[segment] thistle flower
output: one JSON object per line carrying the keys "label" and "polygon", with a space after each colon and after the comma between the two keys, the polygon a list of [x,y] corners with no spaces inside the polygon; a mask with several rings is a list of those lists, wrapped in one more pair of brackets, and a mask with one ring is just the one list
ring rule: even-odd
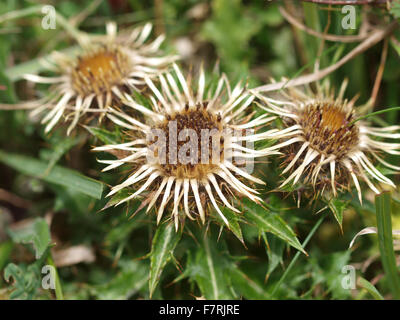
{"label": "thistle flower", "polygon": [[343,98],[347,84],[345,80],[337,97],[328,85],[323,87],[319,86],[316,94],[312,94],[310,88],[306,88],[306,92],[291,88],[283,92],[286,101],[280,101],[255,93],[264,104],[263,108],[269,113],[279,116],[283,121],[285,128],[271,130],[268,135],[270,139],[276,139],[280,142],[268,150],[281,150],[286,158],[282,174],[292,172],[278,188],[281,188],[290,183],[295,184],[300,181],[305,185],[309,185],[323,194],[328,190],[336,197],[338,190],[350,189],[351,183],[355,185],[360,203],[362,203],[362,194],[359,179],[363,180],[375,193],[379,193],[379,188],[370,180],[376,180],[385,185],[395,187],[394,183],[377,169],[373,163],[371,156],[385,167],[395,170],[400,170],[400,168],[385,161],[381,156],[382,152],[394,155],[399,155],[400,143],[383,142],[381,138],[394,139],[400,138],[400,134],[396,133],[400,126],[392,126],[381,128],[373,127],[363,121],[355,121],[357,117],[354,108],[356,97],[350,101]]}
{"label": "thistle flower", "polygon": [[[246,184],[246,180],[264,185],[263,181],[251,175],[247,171],[249,162],[242,159],[252,160],[274,152],[260,152],[248,146],[258,137],[251,129],[266,124],[277,117],[265,114],[249,121],[254,114],[247,112],[254,99],[239,82],[232,90],[225,74],[220,78],[215,89],[206,87],[205,76],[202,68],[196,85],[192,86],[191,77],[185,79],[179,68],[174,64],[174,72],[159,75],[160,88],[156,86],[150,78],[146,78],[146,82],[153,94],[150,98],[152,105],[151,110],[131,100],[127,105],[143,114],[145,121],[141,122],[134,118],[118,111],[112,110],[107,116],[120,126],[128,130],[127,137],[136,137],[131,141],[117,145],[108,145],[95,148],[96,151],[107,151],[117,155],[118,160],[98,160],[108,165],[103,171],[111,170],[124,164],[130,165],[133,174],[122,183],[113,187],[108,197],[124,189],[139,185],[137,190],[116,205],[123,203],[142,195],[146,197],[143,203],[147,204],[147,213],[153,206],[158,205],[157,214],[157,223],[161,220],[168,203],[172,200],[171,216],[174,220],[176,229],[179,221],[184,221],[185,217],[193,220],[199,217],[204,224],[206,217],[206,203],[212,206],[228,227],[228,221],[220,209],[219,203],[236,212],[240,212],[230,202],[234,195],[245,196],[254,201],[261,201],[256,190]],[[243,136],[243,131],[252,132]],[[242,146],[243,141],[247,146]]]}
{"label": "thistle flower", "polygon": [[147,24],[143,27],[137,27],[129,34],[117,33],[116,23],[108,23],[106,29],[106,35],[96,36],[83,36],[79,40],[81,46],[79,55],[73,57],[57,52],[53,52],[51,61],[45,61],[47,70],[55,72],[58,76],[50,77],[45,77],[29,74],[24,75],[25,79],[38,83],[54,84],[50,91],[51,93],[42,100],[32,102],[37,106],[33,111],[32,116],[47,110],[47,114],[43,117],[42,122],[47,124],[45,131],[49,132],[64,115],[67,120],[73,119],[68,129],[68,135],[82,116],[90,112],[100,114],[99,121],[103,118],[108,106],[118,107],[124,94],[137,90],[139,85],[144,85],[144,77],[153,76],[160,72],[163,67],[175,60],[175,56],[158,57],[158,50],[164,39],[164,35],[160,36],[152,42],[146,43],[152,29],[152,24]]}

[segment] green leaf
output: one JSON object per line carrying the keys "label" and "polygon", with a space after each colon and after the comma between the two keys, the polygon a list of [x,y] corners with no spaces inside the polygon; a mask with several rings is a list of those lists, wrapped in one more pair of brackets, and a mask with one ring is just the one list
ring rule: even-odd
{"label": "green leaf", "polygon": [[268,279],[270,275],[276,268],[279,264],[283,263],[283,254],[285,246],[285,242],[283,241],[279,238],[273,235],[263,233],[263,237],[265,242],[266,242],[267,247],[268,263],[268,268],[267,272],[266,279]]}
{"label": "green leaf", "polygon": [[333,198],[333,199],[329,201],[328,205],[332,212],[339,225],[341,230],[342,230],[343,214],[343,213],[347,207],[347,202],[340,200],[336,198]]}
{"label": "green leaf", "polygon": [[5,241],[7,242],[0,243],[0,270],[3,269],[3,268],[9,259],[13,248],[13,243],[10,241]]}
{"label": "green leaf", "polygon": [[228,68],[232,68],[232,64],[236,66],[236,73],[238,67],[240,70],[247,71],[245,67],[249,58],[251,49],[250,42],[251,38],[260,30],[263,24],[261,18],[248,13],[245,7],[240,0],[214,0],[212,3],[212,15],[203,25],[201,35],[207,40],[214,44],[217,50],[218,56],[221,58],[221,62]]}
{"label": "green leaf", "polygon": [[26,267],[25,265],[16,265],[13,263],[9,263],[6,267],[4,271],[4,278],[8,283],[12,278],[14,279],[13,284],[14,289],[9,297],[12,299],[21,299],[32,300],[36,293],[41,283],[39,269],[37,264],[33,264]]}
{"label": "green leaf", "polygon": [[244,215],[249,221],[253,223],[261,230],[265,232],[270,232],[274,234],[298,250],[307,255],[300,243],[294,232],[286,222],[277,214],[270,211],[258,204],[244,198],[242,202],[244,209]]}
{"label": "green leaf", "polygon": [[46,250],[49,246],[51,242],[51,238],[48,223],[42,218],[37,218],[29,225],[21,229],[12,231],[10,229],[8,232],[10,236],[15,243],[20,243],[25,244],[32,243],[35,251],[35,258],[40,259]]}
{"label": "green leaf", "polygon": [[164,223],[158,227],[155,235],[152,242],[152,248],[150,254],[150,273],[149,282],[150,298],[154,291],[160,280],[161,274],[164,268],[171,258],[173,252],[181,237],[181,231],[176,232],[174,229],[174,225],[170,223]]}
{"label": "green leaf", "polygon": [[47,175],[46,172],[48,165],[46,162],[29,157],[0,151],[0,162],[5,164],[24,174],[38,178],[50,183],[72,188],[77,191],[87,195],[96,199],[101,199],[103,191],[103,184],[100,182],[85,176],[76,171],[59,166],[55,166]]}
{"label": "green leaf", "polygon": [[204,236],[200,246],[195,249],[197,250],[190,251],[190,255],[188,261],[185,273],[190,279],[196,282],[203,296],[207,299],[215,300],[222,299],[233,299],[234,297],[230,284],[229,270],[234,261],[226,259],[226,255],[221,254],[221,252],[215,248],[215,241],[210,241],[210,237],[206,234]]}
{"label": "green leaf", "polygon": [[[128,189],[124,188],[112,196],[103,209],[104,210],[116,205],[116,204],[125,199],[129,197],[132,193],[132,191]],[[136,197],[134,200],[138,200]]]}
{"label": "green leaf", "polygon": [[393,247],[393,245],[391,215],[391,196],[390,192],[383,192],[375,197],[376,213],[379,244],[379,245],[383,267],[390,287],[395,298],[400,300],[400,276],[396,264],[396,260]]}
{"label": "green leaf", "polygon": [[46,171],[45,175],[47,175],[53,168],[65,153],[67,152],[73,147],[79,143],[83,141],[83,137],[78,138],[78,137],[68,137],[60,139],[55,139],[55,141],[52,141],[53,146],[52,150],[51,150],[47,160],[49,161]]}
{"label": "green leaf", "polygon": [[244,272],[235,266],[234,265],[230,271],[230,274],[234,288],[238,290],[246,299],[257,300],[263,300],[271,298],[264,288],[258,283],[245,274]]}
{"label": "green leaf", "polygon": [[147,273],[149,268],[143,262],[139,261],[120,261],[119,263],[121,266],[121,271],[108,282],[100,286],[96,286],[94,292],[98,299],[105,300],[120,300],[129,298],[143,288],[146,284],[148,280]]}
{"label": "green leaf", "polygon": [[358,280],[359,285],[370,293],[372,297],[376,300],[384,300],[384,298],[383,297],[375,287],[374,285],[373,285],[367,280],[361,277]]}
{"label": "green leaf", "polygon": [[96,137],[101,141],[106,144],[118,144],[119,138],[118,134],[114,132],[111,132],[107,130],[95,127],[85,127],[90,133]]}
{"label": "green leaf", "polygon": [[[244,241],[242,231],[239,223],[240,217],[234,212],[228,208],[225,207],[220,209],[228,221],[229,223],[229,230],[231,230],[234,235],[244,244]],[[222,223],[223,223],[222,219],[218,216],[218,220]]]}
{"label": "green leaf", "polygon": [[390,11],[392,15],[396,18],[400,19],[400,2],[397,0],[398,1],[393,1],[393,3],[391,5]]}

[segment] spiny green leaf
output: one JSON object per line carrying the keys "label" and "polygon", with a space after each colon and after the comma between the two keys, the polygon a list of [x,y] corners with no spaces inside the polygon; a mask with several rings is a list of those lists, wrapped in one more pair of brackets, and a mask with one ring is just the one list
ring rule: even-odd
{"label": "spiny green leaf", "polygon": [[236,261],[230,260],[215,247],[216,246],[214,240],[210,240],[209,236],[205,235],[201,243],[201,246],[189,252],[189,256],[186,270],[185,271],[184,276],[188,276],[190,280],[195,281],[199,288],[202,295],[207,299],[217,300],[218,299],[233,299],[235,297],[231,288],[231,279],[229,276],[229,270]]}
{"label": "spiny green leaf", "polygon": [[270,211],[258,204],[244,198],[242,202],[244,209],[244,215],[249,221],[253,223],[261,230],[266,232],[270,232],[274,234],[298,250],[302,252],[307,255],[300,243],[294,232],[286,222],[277,214]]}
{"label": "spiny green leaf", "polygon": [[42,218],[37,218],[32,223],[25,227],[21,229],[13,231],[9,230],[9,234],[12,239],[15,243],[20,243],[25,244],[32,243],[35,251],[35,258],[40,259],[46,250],[49,246],[51,242],[51,238],[48,223]]}
{"label": "spiny green leaf", "polygon": [[120,261],[121,269],[119,273],[115,276],[108,282],[97,287],[93,290],[98,299],[105,300],[116,300],[127,299],[136,293],[143,288],[146,284],[148,280],[147,276],[148,268],[142,261]]}
{"label": "spiny green leaf", "polygon": [[118,134],[114,132],[111,132],[105,129],[94,127],[86,127],[86,128],[90,133],[96,137],[101,141],[106,144],[116,144],[120,143],[119,140]]}
{"label": "spiny green leaf", "polygon": [[[239,223],[240,217],[236,213],[232,211],[228,208],[224,207],[225,208],[221,208],[221,210],[224,215],[225,216],[229,223],[229,230],[231,230],[234,235],[244,244],[243,236],[241,228]],[[220,219],[222,223],[222,219]]]}
{"label": "spiny green leaf", "polygon": [[269,295],[263,287],[263,286],[258,283],[252,279],[236,266],[233,266],[230,271],[233,287],[238,290],[242,296],[243,296],[247,299],[258,300],[270,299]]}
{"label": "spiny green leaf", "polygon": [[77,191],[100,200],[103,192],[103,184],[100,182],[85,176],[76,171],[59,166],[55,166],[47,175],[46,172],[48,165],[46,162],[29,157],[0,151],[0,162],[5,164],[24,174],[41,179],[47,182],[72,188]]}
{"label": "spiny green leaf", "polygon": [[151,297],[160,279],[161,274],[164,268],[171,258],[173,252],[181,237],[181,231],[174,231],[174,225],[170,223],[164,223],[158,227],[158,228],[152,242],[152,249],[150,255],[150,274],[149,281],[150,297]]}
{"label": "spiny green leaf", "polygon": [[283,241],[279,238],[273,235],[269,234],[263,233],[263,237],[265,242],[266,242],[267,247],[268,263],[268,267],[266,279],[270,276],[270,275],[276,268],[279,264],[283,262],[283,254],[285,246],[285,242]]}
{"label": "spiny green leaf", "polygon": [[342,230],[343,214],[343,213],[347,207],[347,202],[334,198],[329,201],[328,205],[332,212],[339,225],[341,230]]}

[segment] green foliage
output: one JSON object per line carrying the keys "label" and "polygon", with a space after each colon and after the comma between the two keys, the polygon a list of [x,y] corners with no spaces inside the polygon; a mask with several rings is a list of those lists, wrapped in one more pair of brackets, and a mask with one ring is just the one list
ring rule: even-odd
{"label": "green foliage", "polygon": [[157,230],[155,234],[154,238],[152,242],[152,248],[150,254],[150,270],[149,283],[150,297],[151,297],[160,279],[161,274],[165,266],[171,258],[173,254],[174,250],[180,239],[181,234],[178,230],[177,233],[174,229],[174,225],[170,223],[163,223]]}
{"label": "green foliage", "polygon": [[10,299],[24,299],[28,300],[32,299],[35,295],[40,285],[40,276],[38,265],[34,264],[28,266],[20,265],[15,265],[13,262],[7,265],[4,271],[4,277],[7,282],[13,279],[13,290],[10,296]]}
{"label": "green foliage", "polygon": [[246,199],[242,200],[244,211],[245,217],[251,222],[255,224],[260,230],[266,232],[270,232],[274,234],[285,241],[292,246],[298,250],[306,254],[294,232],[286,222],[276,213],[269,211],[265,208],[261,206]]}
{"label": "green foliage", "polygon": [[400,19],[400,1],[396,0],[394,0],[392,4],[391,5],[390,11],[392,15],[398,19]]}
{"label": "green foliage", "polygon": [[348,203],[339,199],[334,198],[329,201],[328,205],[331,210],[341,229],[342,229],[343,218],[343,214],[348,205]]}
{"label": "green foliage", "polygon": [[46,251],[50,244],[51,238],[48,225],[46,221],[41,218],[36,218],[33,223],[19,230],[15,231],[9,231],[10,236],[12,240],[16,243],[26,244],[31,243],[33,246],[35,253],[35,258],[40,259]]}
{"label": "green foliage", "polygon": [[[360,298],[380,300],[388,296],[399,297],[399,277],[393,249],[392,228],[399,228],[399,192],[393,192],[392,211],[387,193],[378,197],[375,208],[370,192],[362,185],[363,205],[349,192],[329,201],[311,200],[300,182],[295,186],[288,185],[280,192],[274,192],[280,181],[278,160],[273,157],[255,164],[255,172],[267,185],[258,189],[263,202],[257,204],[245,199],[233,199],[241,214],[220,206],[229,223],[229,228],[212,209],[204,224],[187,220],[177,231],[167,215],[157,226],[155,210],[145,213],[146,200],[149,192],[125,205],[113,206],[133,193],[134,189],[124,189],[106,200],[103,196],[110,186],[120,183],[123,176],[130,174],[129,167],[121,167],[118,172],[101,172],[102,168],[96,161],[99,153],[90,152],[95,145],[123,143],[122,130],[96,121],[89,122],[70,137],[66,137],[64,125],[46,136],[41,125],[25,111],[1,111],[0,115],[0,214],[6,219],[0,219],[0,293],[11,299],[191,299],[198,297],[209,299],[345,299]],[[356,44],[326,41],[322,47],[321,39],[291,26],[278,11],[283,2],[256,0],[222,0],[158,1],[163,5],[156,10],[153,2],[129,0],[126,7],[114,7],[104,0],[86,19],[79,23],[82,30],[95,33],[104,32],[105,21],[115,20],[123,27],[155,20],[157,32],[165,30],[167,35],[163,49],[174,54],[182,41],[191,53],[181,63],[184,68],[197,70],[199,64],[204,61],[207,77],[206,87],[216,89],[219,70],[234,82],[245,80],[250,88],[284,76],[292,78],[312,72],[320,54],[320,69],[328,67],[350,52]],[[45,96],[50,90],[43,84],[33,88],[22,80],[24,74],[43,72],[41,60],[49,58],[54,49],[74,56],[78,48],[61,26],[54,30],[44,30],[40,25],[40,15],[31,14],[0,23],[0,106]],[[398,87],[400,77],[398,29],[390,43],[376,107],[362,119],[384,125],[398,125],[400,95]],[[337,72],[325,77],[338,89],[345,78],[350,78],[348,98],[360,92],[360,102],[366,102],[370,98],[381,59],[381,49],[378,45],[344,64]],[[355,35],[359,30],[341,30],[341,10],[325,10],[313,3],[301,4],[294,1],[286,3],[286,9],[293,5],[296,18],[305,17],[304,25],[318,32],[339,35]],[[83,244],[94,252],[95,260],[87,264],[83,261],[57,268],[57,289],[55,293],[41,289],[41,269],[44,264],[57,265],[59,261],[49,253]],[[342,288],[343,266],[366,262],[380,253],[382,266],[374,260],[367,272],[357,271],[357,289],[352,291]],[[94,1],[83,0],[79,4],[63,1],[56,11],[72,20]],[[389,14],[385,8],[368,7],[368,14],[376,20],[400,18],[400,3],[393,1]],[[367,226],[373,224],[376,211],[379,239],[364,237],[349,251],[348,246],[354,235]],[[32,7],[32,1],[2,1],[0,5],[0,21],[4,13]],[[152,108],[144,87],[141,92],[133,94],[133,98],[144,107]],[[264,111],[255,104],[248,117],[260,116]],[[260,141],[255,144],[260,149],[270,146],[273,141]],[[393,170],[382,169],[383,174],[394,174]],[[114,158],[111,154],[101,153],[105,157]],[[363,22],[357,17],[357,27]],[[398,177],[392,180],[398,185]]]}
{"label": "green foliage", "polygon": [[393,248],[391,207],[391,196],[389,192],[385,192],[376,196],[376,216],[380,251],[383,267],[390,287],[395,298],[400,300],[400,276],[398,268],[396,264],[396,259]]}
{"label": "green foliage", "polygon": [[61,167],[62,166],[54,166],[49,172],[48,170],[52,162],[48,163],[30,157],[7,153],[0,151],[0,161],[23,173],[43,180],[49,183],[71,188],[96,199],[101,199],[103,188],[102,183],[84,176],[76,171]]}

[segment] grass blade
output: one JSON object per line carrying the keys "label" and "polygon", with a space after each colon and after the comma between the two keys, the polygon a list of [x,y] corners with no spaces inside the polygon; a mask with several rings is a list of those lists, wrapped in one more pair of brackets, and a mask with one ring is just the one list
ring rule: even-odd
{"label": "grass blade", "polygon": [[96,199],[101,199],[103,191],[103,185],[101,182],[85,176],[76,171],[59,166],[56,165],[52,170],[47,173],[48,163],[40,160],[25,156],[0,151],[0,162],[1,162],[24,174],[38,178],[50,183],[67,187],[72,188],[77,191]]}
{"label": "grass blade", "polygon": [[358,281],[360,286],[366,290],[375,300],[384,300],[384,298],[383,297],[375,287],[374,285],[373,285],[367,280],[361,277],[360,277]]}
{"label": "grass blade", "polygon": [[400,300],[400,276],[396,264],[396,260],[393,247],[391,212],[391,194],[388,192],[383,192],[375,197],[377,223],[379,247],[383,266],[390,287],[395,298]]}

